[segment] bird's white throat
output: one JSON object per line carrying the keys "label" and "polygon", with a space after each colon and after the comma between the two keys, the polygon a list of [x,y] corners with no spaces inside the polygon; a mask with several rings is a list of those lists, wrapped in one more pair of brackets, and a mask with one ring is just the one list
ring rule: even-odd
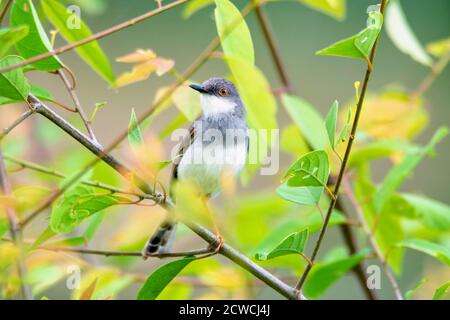
{"label": "bird's white throat", "polygon": [[203,111],[206,116],[212,116],[232,111],[236,104],[230,99],[217,97],[217,96],[209,94],[203,94],[200,96],[200,100],[203,110]]}

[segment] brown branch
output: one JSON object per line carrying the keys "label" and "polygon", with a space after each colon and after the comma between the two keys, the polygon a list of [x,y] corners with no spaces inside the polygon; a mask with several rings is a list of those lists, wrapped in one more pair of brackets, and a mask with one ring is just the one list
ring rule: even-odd
{"label": "brown branch", "polygon": [[347,178],[343,178],[343,189],[346,195],[354,208],[360,222],[368,238],[372,248],[376,256],[381,262],[386,275],[394,290],[395,295],[398,300],[402,300],[404,299],[398,284],[388,265],[386,260],[381,250],[376,241],[373,233],[365,218],[361,208],[352,190],[350,183]]}
{"label": "brown branch", "polygon": [[[4,155],[4,159],[18,165],[22,168],[26,168],[34,171],[50,175],[57,178],[65,179],[69,178],[66,175],[56,170],[50,169],[40,165],[19,159],[10,156]],[[112,186],[96,181],[91,181],[81,180],[80,182],[81,184],[98,188],[109,191],[113,194],[117,193],[121,194],[134,196],[142,199],[154,200],[154,197],[150,197],[146,194],[141,192],[133,191],[122,189]]]}
{"label": "brown branch", "polygon": [[[334,190],[335,198],[331,199],[324,223],[322,227],[311,257],[311,261],[314,263],[320,249],[321,244],[325,235],[333,210],[336,204],[340,188],[345,172],[356,133],[368,84],[372,70],[373,62],[379,38],[377,37],[370,54],[368,67],[367,67],[362,87],[360,96],[357,103],[355,115],[349,139],[348,140],[344,155],[337,178]],[[296,287],[299,291],[302,288],[312,267],[308,265],[302,275]],[[382,0],[380,9],[380,13],[384,14],[386,4],[386,0]]]}
{"label": "brown branch", "polygon": [[[18,276],[19,276],[21,289],[22,297],[27,300],[32,300],[32,294],[30,289],[26,282],[26,267],[24,259],[24,255],[22,245],[22,231],[16,213],[12,206],[5,204],[5,209],[10,231],[11,237],[13,242],[19,251],[18,256],[16,260]],[[3,195],[9,196],[12,194],[12,190],[10,182],[8,178],[6,169],[1,148],[0,149],[0,190]]]}
{"label": "brown branch", "polygon": [[8,1],[5,5],[0,13],[0,23],[1,23],[6,15],[7,12],[9,8],[13,1],[14,0],[8,0]]}
{"label": "brown branch", "polygon": [[[132,252],[114,251],[102,250],[79,248],[73,248],[69,247],[57,246],[44,245],[39,247],[35,249],[40,249],[58,252],[70,252],[83,254],[94,255],[99,255],[107,257],[113,257],[111,256],[120,257],[142,257],[142,252]],[[206,248],[206,249],[191,250],[189,251],[181,252],[159,253],[149,256],[149,258],[171,258],[175,257],[196,256],[208,254],[211,252],[211,249]]]}
{"label": "brown branch", "polygon": [[24,112],[8,127],[3,129],[1,133],[0,134],[0,141],[7,135],[15,128],[29,117],[33,112],[33,111],[29,109]]}
{"label": "brown branch", "polygon": [[416,90],[412,93],[411,97],[416,98],[422,96],[431,86],[438,77],[443,71],[449,62],[450,60],[450,52],[448,52],[436,62],[435,62],[431,68],[431,71],[419,85]]}
{"label": "brown branch", "polygon": [[[272,57],[272,60],[276,66],[276,70],[281,81],[287,93],[292,93],[293,89],[292,85],[280,54],[272,31],[268,20],[263,8],[261,6],[262,4],[255,6],[255,12],[260,26]],[[254,2],[258,2],[260,0],[253,0]]]}
{"label": "brown branch", "polygon": [[95,143],[98,143],[98,140],[97,140],[91,124],[88,120],[85,114],[84,110],[76,93],[75,88],[75,83],[71,84],[65,73],[63,69],[58,69],[57,73],[60,77],[71,97],[74,103],[76,112],[79,114],[82,121],[87,130],[90,137]]}
{"label": "brown branch", "polygon": [[124,22],[102,31],[95,34],[82,40],[71,43],[61,47],[36,56],[22,61],[16,64],[11,65],[1,68],[0,69],[0,73],[1,73],[31,64],[49,57],[59,55],[65,52],[86,44],[93,41],[100,39],[134,25],[140,22],[157,15],[163,12],[182,4],[188,0],[177,0],[173,2],[139,16]]}

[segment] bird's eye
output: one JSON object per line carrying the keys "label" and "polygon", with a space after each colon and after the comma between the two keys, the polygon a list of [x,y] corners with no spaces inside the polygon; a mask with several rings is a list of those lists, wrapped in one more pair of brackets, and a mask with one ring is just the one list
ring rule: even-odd
{"label": "bird's eye", "polygon": [[227,90],[223,89],[220,89],[219,91],[219,95],[223,97],[228,96],[228,94]]}

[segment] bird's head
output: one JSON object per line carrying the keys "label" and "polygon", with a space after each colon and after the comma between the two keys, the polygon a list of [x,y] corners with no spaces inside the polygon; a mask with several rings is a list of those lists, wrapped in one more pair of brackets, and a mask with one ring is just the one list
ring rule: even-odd
{"label": "bird's head", "polygon": [[201,85],[191,84],[190,87],[201,93],[200,99],[203,110],[206,115],[213,115],[226,112],[232,112],[237,107],[242,107],[242,105],[239,94],[234,84],[230,81],[220,78],[210,78]]}

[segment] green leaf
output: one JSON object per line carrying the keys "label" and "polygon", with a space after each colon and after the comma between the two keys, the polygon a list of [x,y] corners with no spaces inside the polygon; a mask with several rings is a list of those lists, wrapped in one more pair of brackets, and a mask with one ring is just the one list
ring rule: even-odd
{"label": "green leaf", "polygon": [[277,194],[284,199],[298,204],[307,205],[314,205],[318,204],[324,189],[323,187],[291,187],[286,184],[288,183],[282,183],[276,190]]}
{"label": "green leaf", "polygon": [[[46,53],[52,50],[50,42],[42,26],[35,8],[31,0],[17,0],[12,4],[10,22],[12,27],[24,25],[28,26],[29,30],[28,34],[18,42],[16,43],[16,47],[21,56],[27,59],[42,54]],[[54,71],[63,67],[63,64],[57,56],[52,56],[31,64],[36,68],[45,71]]]}
{"label": "green leaf", "polygon": [[46,89],[37,85],[31,84],[31,93],[35,96],[41,100],[47,101],[52,100],[54,99],[53,95]]}
{"label": "green leaf", "polygon": [[94,188],[83,185],[78,185],[64,194],[53,206],[50,221],[50,226],[55,233],[66,233],[70,232],[79,225],[82,221],[95,213],[99,212],[109,207],[120,203],[121,198],[110,195],[102,195],[95,192]]}
{"label": "green leaf", "polygon": [[98,229],[103,221],[105,214],[105,212],[103,211],[91,217],[89,223],[84,232],[84,237],[88,240],[92,240]]}
{"label": "green leaf", "polygon": [[216,25],[217,29],[225,56],[233,58],[239,59],[251,65],[254,65],[254,49],[250,31],[238,9],[228,0],[215,0],[216,6],[215,13]]}
{"label": "green leaf", "polygon": [[182,12],[183,18],[187,19],[200,10],[214,3],[214,0],[190,0],[184,7],[183,14]]}
{"label": "green leaf", "polygon": [[366,162],[377,159],[385,157],[391,156],[400,152],[403,153],[409,153],[417,151],[418,147],[407,142],[403,140],[379,140],[370,143],[364,146],[354,150],[352,150],[349,161],[349,166],[353,167],[358,166]]}
{"label": "green leaf", "polygon": [[397,48],[402,52],[410,56],[411,58],[420,63],[427,66],[431,66],[433,62],[432,58],[427,53],[413,32],[406,18],[399,1],[397,0],[392,0],[387,7],[386,18],[386,30],[389,36]]}
{"label": "green leaf", "polygon": [[143,145],[144,141],[140,127],[137,121],[137,118],[133,107],[131,114],[129,125],[128,134],[128,138],[130,145],[135,146]]}
{"label": "green leaf", "polygon": [[307,153],[294,162],[283,176],[282,180],[287,180],[287,185],[291,187],[325,187],[328,181],[328,177],[330,172],[329,167],[328,157],[325,151],[320,150]]}
{"label": "green leaf", "polygon": [[28,26],[24,25],[20,26],[16,26],[18,27],[0,29],[0,57],[4,57],[2,56],[17,42],[23,38],[28,34]]}
{"label": "green leaf", "polygon": [[325,119],[325,126],[327,131],[330,144],[333,149],[334,149],[336,143],[335,138],[336,132],[336,128],[338,113],[339,106],[337,100],[335,100],[332,105]]}
{"label": "green leaf", "polygon": [[413,194],[405,193],[399,194],[405,202],[406,201],[409,205],[407,209],[411,215],[412,214],[415,219],[420,219],[423,224],[427,227],[431,229],[436,230],[446,231],[450,230],[450,206],[444,203],[426,197]]}
{"label": "green leaf", "polygon": [[167,263],[152,273],[147,279],[144,284],[139,291],[137,297],[138,300],[152,300],[156,299],[163,290],[188,264],[197,259],[193,257],[185,257],[185,258]]}
{"label": "green leaf", "polygon": [[298,126],[312,148],[317,150],[326,148],[328,144],[328,139],[323,119],[313,106],[306,101],[294,96],[284,94],[286,95],[282,95],[282,103],[288,112],[294,123]]}
{"label": "green leaf", "polygon": [[311,7],[313,9],[323,13],[332,17],[338,20],[341,20],[345,19],[346,11],[346,0],[332,0],[334,1],[326,0],[298,0],[307,6]]}
{"label": "green leaf", "polygon": [[369,250],[364,250],[348,258],[341,259],[334,261],[323,263],[318,263],[314,265],[306,282],[304,288],[304,292],[307,297],[313,298],[317,298],[323,294],[328,288],[346,273],[348,272],[361,261],[366,258]]}
{"label": "green leaf", "polygon": [[447,293],[450,286],[450,282],[448,282],[438,288],[435,292],[432,299],[435,300],[441,300],[446,293]]}
{"label": "green leaf", "polygon": [[443,262],[448,266],[450,266],[450,251],[448,247],[438,244],[426,240],[420,239],[407,239],[397,244],[397,246],[407,248],[425,253]]}
{"label": "green leaf", "polygon": [[380,211],[387,201],[394,193],[401,184],[412,172],[427,154],[432,154],[434,148],[448,133],[448,129],[440,127],[436,132],[426,146],[415,152],[409,154],[397,165],[391,169],[374,195],[374,205],[376,211]]}
{"label": "green leaf", "polygon": [[[21,68],[17,68],[6,72],[0,73],[0,96],[8,98],[12,100],[21,101],[26,100],[31,88]],[[3,67],[15,64],[23,60],[21,57],[15,56],[6,56],[0,60],[0,67]]]}
{"label": "green leaf", "polygon": [[31,244],[30,250],[32,250],[38,247],[46,242],[53,237],[57,235],[50,227],[47,227],[37,238],[32,245]]}
{"label": "green leaf", "polygon": [[321,55],[339,56],[343,57],[358,58],[369,60],[369,55],[378,36],[381,30],[383,18],[380,12],[372,10],[368,13],[369,17],[368,22],[368,26],[357,34],[353,36],[335,43],[328,47],[317,52],[316,54]]}
{"label": "green leaf", "polygon": [[405,294],[405,299],[407,300],[411,300],[413,297],[414,293],[424,285],[428,280],[426,278],[422,278],[412,289],[408,290]]}
{"label": "green leaf", "polygon": [[292,254],[298,254],[303,253],[304,248],[305,248],[308,237],[308,229],[298,232],[292,234],[287,237],[272,250],[267,253],[257,253],[255,256],[256,259],[261,261],[266,260],[272,259],[277,257]]}
{"label": "green leaf", "polygon": [[[272,228],[270,232],[265,237],[255,248],[253,252],[256,254],[259,252],[263,252],[270,251],[273,247],[273,243],[280,243],[283,239],[283,235],[296,232],[303,230],[308,229],[309,233],[313,233],[319,231],[323,224],[323,221],[320,215],[317,211],[310,212],[306,214],[302,214],[298,219],[292,219]],[[330,227],[340,224],[346,223],[346,218],[341,212],[334,210],[331,216],[329,223]]]}
{"label": "green leaf", "polygon": [[[43,0],[42,3],[43,9],[47,17],[58,30],[63,37],[69,42],[76,42],[92,36],[92,33],[89,27],[80,19],[67,10],[65,6],[54,0]],[[93,41],[76,48],[75,49],[78,54],[101,76],[111,84],[115,82],[115,77],[107,57],[97,41]],[[77,19],[76,23],[79,23],[79,28],[69,28],[68,23],[74,19]]]}
{"label": "green leaf", "polygon": [[397,274],[401,271],[403,256],[403,250],[400,248],[395,248],[395,244],[405,239],[405,232],[402,223],[401,217],[391,210],[390,206],[385,206],[381,212],[376,212],[373,201],[366,201],[373,198],[376,189],[371,179],[369,169],[369,165],[365,164],[357,168],[357,177],[354,186],[355,195],[362,208],[364,216],[371,229],[375,230],[375,239],[380,249],[387,258],[387,262]]}

